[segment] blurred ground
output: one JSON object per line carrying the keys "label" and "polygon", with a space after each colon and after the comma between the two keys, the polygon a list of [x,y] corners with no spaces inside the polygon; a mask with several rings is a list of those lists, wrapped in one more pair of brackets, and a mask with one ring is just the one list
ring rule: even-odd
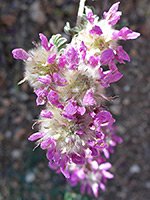
{"label": "blurred ground", "polygon": [[[27,50],[33,47],[31,41],[39,41],[37,33],[41,32],[45,34],[49,37],[53,34],[63,32],[63,27],[68,20],[74,27],[78,6],[78,0],[1,0],[0,3],[0,200],[63,200],[69,200],[73,199],[78,200],[83,200],[94,199],[93,197],[79,196],[79,188],[72,188],[67,184],[62,176],[50,171],[47,165],[47,160],[43,151],[37,148],[33,153],[34,144],[27,140],[28,136],[34,132],[31,128],[34,119],[38,118],[38,115],[41,108],[37,108],[35,102],[35,96],[32,91],[26,83],[20,86],[16,83],[21,80],[23,76],[23,65],[21,61],[17,61],[13,59],[11,52],[13,48],[21,47]],[[121,0],[120,8],[123,12],[119,25],[116,27],[128,26],[135,31],[141,32],[142,36],[135,41],[128,41],[124,43],[124,48],[129,54],[131,58],[131,62],[124,65],[120,65],[120,71],[124,74],[124,78],[117,83],[113,84],[106,92],[110,95],[119,95],[119,98],[109,106],[117,120],[118,129],[118,133],[124,140],[123,144],[119,145],[115,150],[115,154],[111,156],[111,161],[113,165],[112,171],[115,175],[114,179],[108,182],[106,192],[101,192],[98,199],[103,200],[150,200],[150,69],[149,65],[150,61],[150,0]],[[93,1],[89,0],[86,5],[94,5],[97,15],[101,16],[103,10],[107,10],[116,1],[112,0],[97,0]]]}

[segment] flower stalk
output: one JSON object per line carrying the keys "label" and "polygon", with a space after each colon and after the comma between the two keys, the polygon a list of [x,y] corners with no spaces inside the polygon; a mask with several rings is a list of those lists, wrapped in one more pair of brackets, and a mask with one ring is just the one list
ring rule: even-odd
{"label": "flower stalk", "polygon": [[79,5],[78,14],[77,15],[77,19],[76,26],[80,25],[81,23],[81,21],[84,10],[86,0],[80,0]]}
{"label": "flower stalk", "polygon": [[[114,26],[120,19],[122,12],[118,11],[120,2],[116,2],[108,11],[103,13],[103,19],[99,20],[97,16],[93,14],[92,10],[88,8],[85,9],[85,18],[82,25],[82,29],[72,29],[77,32],[73,37],[71,43],[66,44],[66,39],[62,38],[60,34],[54,35],[48,40],[44,34],[40,33],[39,35],[41,43],[37,44],[35,48],[27,52],[21,48],[15,49],[12,52],[15,59],[22,59],[25,64],[25,78],[33,89],[37,97],[36,102],[37,106],[44,105],[45,107],[40,113],[37,123],[39,123],[39,131],[31,135],[28,139],[31,141],[35,141],[38,146],[47,151],[46,155],[49,162],[48,166],[52,169],[63,174],[73,187],[74,186],[81,183],[81,193],[87,192],[89,194],[93,193],[95,197],[98,197],[98,191],[100,187],[104,191],[107,180],[113,178],[113,174],[110,173],[111,165],[107,160],[114,151],[114,146],[123,141],[116,133],[116,127],[114,124],[115,120],[112,115],[105,106],[105,101],[114,99],[105,95],[105,89],[113,83],[121,79],[123,75],[120,73],[116,63],[120,63],[125,64],[125,61],[130,61],[130,57],[120,44],[118,44],[118,40],[124,40],[135,39],[141,35],[125,27],[120,30],[115,30]],[[81,24],[81,18],[84,10],[85,0],[81,0],[78,13],[77,25]],[[73,30],[67,30],[70,32]]]}

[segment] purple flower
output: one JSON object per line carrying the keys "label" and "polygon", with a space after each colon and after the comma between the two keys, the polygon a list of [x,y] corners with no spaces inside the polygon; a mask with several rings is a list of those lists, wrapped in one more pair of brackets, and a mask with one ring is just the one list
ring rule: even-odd
{"label": "purple flower", "polygon": [[58,73],[53,73],[53,79],[56,85],[59,86],[66,86],[68,83],[68,81],[60,76]]}
{"label": "purple flower", "polygon": [[81,180],[84,178],[81,178],[85,175],[80,176],[82,175],[79,175],[83,173],[84,175],[84,170],[82,169],[78,169],[78,168],[74,170],[71,175],[70,179],[67,179],[70,181],[70,185],[72,186],[76,186],[80,178]]}
{"label": "purple flower", "polygon": [[76,164],[83,165],[85,162],[85,155],[81,156],[75,155],[77,154],[72,154],[72,161]]}
{"label": "purple flower", "polygon": [[48,51],[53,47],[51,46],[55,46],[53,44],[49,44],[47,38],[44,34],[40,33],[39,36],[41,40],[41,45],[46,49],[44,50]]}
{"label": "purple flower", "polygon": [[57,170],[57,173],[60,173],[61,172],[67,179],[71,177],[70,176],[68,166],[69,159],[67,155],[65,154],[61,154],[61,152],[57,152],[55,148],[56,143],[55,143],[54,139],[51,143],[51,146],[48,148],[47,157],[49,160],[49,167],[54,170]]}
{"label": "purple flower", "polygon": [[110,25],[115,25],[118,21],[119,19],[120,21],[120,17],[122,14],[122,12],[118,11],[119,5],[120,2],[116,2],[118,3],[113,4],[109,10],[108,12],[104,12],[103,14],[105,19],[107,20]]}
{"label": "purple flower", "polygon": [[46,85],[50,85],[51,83],[51,76],[50,75],[46,75],[44,76],[39,76],[37,80],[41,82]]}
{"label": "purple flower", "polygon": [[40,114],[40,116],[43,116],[41,117],[52,119],[53,117],[53,116],[52,112],[46,110],[42,110]]}
{"label": "purple flower", "polygon": [[97,149],[92,147],[89,148],[91,152],[91,156],[96,157],[100,154],[99,153]]}
{"label": "purple flower", "polygon": [[104,148],[103,152],[106,158],[109,158],[109,154],[112,153],[114,153],[114,151],[112,147],[116,146],[117,143],[120,143],[118,144],[122,143],[122,138],[120,138],[120,137],[116,135],[115,130],[116,130],[116,126],[112,126],[112,124],[108,124],[110,125],[106,127],[104,127],[105,134],[106,132],[105,139],[103,140],[108,141],[106,142],[110,145],[105,149]]}
{"label": "purple flower", "polygon": [[84,115],[85,111],[86,111],[85,107],[81,107],[76,105],[76,102],[72,99],[68,101],[70,102],[64,107],[64,111],[62,113],[64,117],[70,119],[70,120],[75,119],[76,115],[75,117],[75,114],[79,113],[77,114]]}
{"label": "purple flower", "polygon": [[112,119],[112,115],[107,111],[103,110],[99,112],[94,116],[93,120],[93,124],[95,128],[95,129],[97,132],[95,133],[97,138],[100,139],[104,140],[106,138],[104,137],[105,135],[104,136],[105,131],[103,134],[102,129],[103,126],[103,129],[107,127],[107,128],[111,126],[112,126],[112,125],[115,121],[113,117]]}
{"label": "purple flower", "polygon": [[98,193],[99,185],[96,183],[95,183],[91,185],[92,190],[95,197],[97,198],[98,197]]}
{"label": "purple flower", "polygon": [[36,101],[37,105],[44,105],[46,102],[46,98],[48,94],[47,91],[47,89],[42,87],[42,88],[39,89],[34,91],[37,96],[37,97]]}
{"label": "purple flower", "polygon": [[100,60],[98,56],[97,57],[95,56],[90,56],[89,60],[88,61],[92,67],[96,67],[98,65],[99,61]]}
{"label": "purple flower", "polygon": [[108,64],[110,71],[114,71],[118,70],[118,69],[115,63],[113,62],[111,62]]}
{"label": "purple flower", "polygon": [[113,32],[113,39],[115,40],[119,39],[122,40],[135,39],[140,36],[140,33],[136,32],[134,32],[126,27],[123,27],[120,31],[116,30]]}
{"label": "purple flower", "polygon": [[77,106],[77,113],[81,114],[79,115],[84,115],[84,114],[86,111],[85,107],[83,107]]}
{"label": "purple flower", "polygon": [[63,109],[63,106],[62,105],[59,101],[59,97],[56,91],[51,90],[48,94],[47,98],[50,103],[51,103],[55,106],[59,108]]}
{"label": "purple flower", "polygon": [[102,183],[100,183],[100,187],[103,192],[106,188],[104,184]]}
{"label": "purple flower", "polygon": [[17,48],[19,49],[14,49],[12,52],[14,58],[17,59],[27,60],[29,58],[29,54],[24,50],[21,48]]}
{"label": "purple flower", "polygon": [[118,70],[113,71],[111,70],[110,70],[103,72],[101,68],[99,68],[99,72],[101,77],[99,80],[99,83],[104,87],[109,87],[110,85],[110,83],[118,81],[123,75],[119,72],[118,71]]}
{"label": "purple flower", "polygon": [[106,148],[107,146],[104,141],[105,140],[99,139],[95,140],[89,140],[87,143],[89,146],[93,148],[94,146],[94,148],[102,150]]}
{"label": "purple flower", "polygon": [[68,163],[68,159],[65,155],[64,158],[60,160],[60,170],[65,177],[65,178],[69,179],[67,178],[71,178],[70,177],[67,161]]}
{"label": "purple flower", "polygon": [[110,49],[103,51],[103,52],[100,57],[100,61],[101,65],[106,64],[108,64],[113,61],[114,57],[114,53],[112,49]]}
{"label": "purple flower", "polygon": [[123,139],[115,134],[112,136],[112,138],[114,141],[119,143],[120,145],[123,141]]}
{"label": "purple flower", "polygon": [[96,35],[100,36],[102,33],[103,35],[103,33],[100,27],[96,25],[94,26],[93,26],[91,30],[88,32],[92,35]]}
{"label": "purple flower", "polygon": [[101,164],[100,167],[101,170],[108,170],[113,166],[108,162]]}
{"label": "purple flower", "polygon": [[76,172],[77,176],[82,180],[84,180],[85,176],[85,173],[83,169],[81,168],[80,170],[79,168]]}
{"label": "purple flower", "polygon": [[65,55],[66,59],[66,60],[68,64],[67,68],[70,69],[76,69],[79,63],[79,57],[78,53],[75,49],[74,46],[73,48],[71,44],[66,47],[64,55]]}
{"label": "purple flower", "polygon": [[49,168],[53,170],[57,170],[56,173],[59,173],[61,171],[59,170],[58,172],[58,165],[54,162],[49,161],[48,166]]}
{"label": "purple flower", "polygon": [[[44,150],[47,150],[47,157],[49,161],[49,167],[58,173],[62,173],[74,187],[79,181],[81,184],[81,193],[87,192],[89,195],[92,191],[94,196],[98,198],[98,191],[100,187],[104,191],[107,180],[115,177],[108,171],[111,167],[110,163],[106,161],[104,157],[109,158],[110,153],[114,153],[114,148],[117,144],[122,142],[122,139],[116,135],[114,124],[115,120],[104,105],[104,100],[112,100],[113,98],[105,97],[104,87],[109,87],[111,83],[119,80],[122,76],[117,67],[115,61],[122,63],[130,60],[129,56],[122,46],[117,46],[117,40],[120,39],[124,40],[137,38],[140,34],[132,31],[125,27],[120,30],[115,30],[111,27],[117,23],[122,13],[118,11],[119,5],[119,1],[110,8],[108,12],[104,12],[104,18],[100,22],[97,16],[93,15],[91,9],[85,8],[88,22],[83,24],[84,26],[82,30],[74,36],[72,41],[66,46],[62,46],[64,39],[60,39],[60,35],[54,35],[50,41],[40,32],[41,45],[35,44],[36,49],[31,50],[29,54],[22,49],[15,49],[12,51],[14,58],[26,60],[25,65],[26,69],[25,73],[25,77],[33,88],[37,97],[36,101],[37,105],[42,105],[46,104],[40,114],[39,121],[39,132],[32,134],[28,139],[31,141],[37,140],[37,144]],[[53,44],[49,43],[53,40]],[[59,46],[61,48],[54,48]],[[109,69],[105,65],[108,65]]]}
{"label": "purple flower", "polygon": [[75,102],[69,101],[70,102],[66,105],[64,109],[65,109],[65,110],[68,114],[72,115],[76,114],[77,110],[77,106],[76,106]]}
{"label": "purple flower", "polygon": [[[54,140],[51,146],[52,147],[49,147],[46,155],[47,159],[51,161],[53,159],[55,152],[56,154],[56,149],[55,148],[56,144]],[[57,167],[58,167],[58,166],[57,165]]]}
{"label": "purple flower", "polygon": [[64,117],[70,119],[71,120],[75,118],[75,116],[74,116],[77,112],[77,108],[76,104],[73,100],[69,100],[69,103],[64,107],[64,111],[62,113]]}
{"label": "purple flower", "polygon": [[114,178],[114,175],[109,172],[108,172],[104,170],[102,172],[104,177],[108,179],[110,179]]}
{"label": "purple flower", "polygon": [[84,131],[82,130],[78,130],[76,133],[80,135],[84,134]]}
{"label": "purple flower", "polygon": [[64,55],[61,55],[59,58],[59,67],[60,69],[65,68],[63,67],[67,64],[66,59]]}
{"label": "purple flower", "polygon": [[93,13],[91,12],[93,11],[90,11],[86,13],[88,21],[92,24],[94,24],[94,19],[95,21]]}
{"label": "purple flower", "polygon": [[111,164],[109,162],[105,162],[105,159],[104,159],[100,156],[96,158],[94,158],[88,150],[87,148],[86,155],[86,162],[82,165],[78,164],[71,166],[70,166],[69,170],[71,173],[70,178],[67,180],[70,182],[71,186],[76,186],[80,181],[81,185],[81,194],[85,194],[84,193],[87,188],[87,193],[90,194],[91,192],[92,191],[95,197],[98,197],[98,193],[99,187],[103,190],[105,190],[105,185],[104,185],[107,181],[107,179],[110,179],[114,177],[111,173],[106,170],[109,170],[111,168]]}
{"label": "purple flower", "polygon": [[28,139],[28,140],[33,141],[41,138],[45,136],[47,134],[44,132],[39,132],[32,134]]}
{"label": "purple flower", "polygon": [[54,140],[52,138],[48,138],[42,141],[40,146],[42,150],[43,149],[44,150],[48,148],[49,146],[54,144]]}
{"label": "purple flower", "polygon": [[68,119],[71,120],[75,119],[75,116],[74,116],[70,114],[65,111],[63,111],[62,114],[63,117]]}
{"label": "purple flower", "polygon": [[122,46],[117,46],[115,50],[116,50],[117,57],[116,55],[115,58],[119,63],[126,63],[122,60],[124,60],[130,61],[130,58],[126,51],[125,52]]}
{"label": "purple flower", "polygon": [[103,149],[104,156],[108,159],[109,159],[110,155],[108,149],[106,148],[107,149]]}
{"label": "purple flower", "polygon": [[110,112],[104,110],[100,111],[100,112],[96,114],[95,118],[96,122],[97,122],[101,125],[99,126],[107,126],[110,122],[112,118],[112,114],[111,116]]}
{"label": "purple flower", "polygon": [[93,97],[93,91],[91,88],[89,91],[88,90],[86,94],[83,98],[83,104],[86,105],[92,105],[96,104],[96,102],[94,98]]}
{"label": "purple flower", "polygon": [[54,53],[52,53],[48,56],[47,61],[49,64],[54,64],[54,62],[56,58],[56,54]]}
{"label": "purple flower", "polygon": [[87,48],[83,41],[82,41],[80,45],[79,51],[80,51],[81,56],[84,62],[86,56],[86,52]]}

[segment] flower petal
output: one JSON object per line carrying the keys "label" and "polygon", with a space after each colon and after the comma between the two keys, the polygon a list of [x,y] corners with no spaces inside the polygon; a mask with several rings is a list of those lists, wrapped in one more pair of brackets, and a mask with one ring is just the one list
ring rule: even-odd
{"label": "flower petal", "polygon": [[59,97],[56,91],[51,90],[48,94],[47,98],[49,102],[50,102],[57,107],[62,109],[64,107],[60,104],[59,99]]}
{"label": "flower petal", "polygon": [[103,33],[100,27],[96,25],[94,26],[93,26],[91,30],[88,32],[92,35],[98,35],[99,36],[103,34]]}
{"label": "flower petal", "polygon": [[108,49],[108,50],[103,51],[102,55],[101,53],[100,61],[102,65],[105,64],[109,64],[114,58],[114,54],[112,49]]}
{"label": "flower petal", "polygon": [[46,110],[42,110],[40,114],[41,117],[52,119],[53,117],[53,116],[52,112]]}
{"label": "flower petal", "polygon": [[17,48],[19,49],[14,49],[12,52],[14,58],[17,59],[27,60],[29,58],[29,54],[24,50],[21,48]]}
{"label": "flower petal", "polygon": [[54,64],[54,62],[56,58],[56,54],[54,53],[52,53],[48,56],[47,61],[49,64]]}
{"label": "flower petal", "polygon": [[68,83],[68,81],[60,76],[58,73],[53,73],[53,77],[54,81],[57,86],[66,86]]}
{"label": "flower petal", "polygon": [[44,34],[40,33],[39,36],[41,40],[41,46],[43,46],[47,52],[48,51],[49,51],[53,45],[54,44],[50,44],[50,47],[47,39],[47,38]]}
{"label": "flower petal", "polygon": [[86,105],[92,105],[96,104],[96,102],[94,98],[93,97],[93,90],[91,90],[93,89],[89,90],[86,94],[83,99],[83,104]]}
{"label": "flower petal", "polygon": [[121,15],[122,15],[122,12],[118,11],[119,6],[120,2],[116,2],[118,3],[113,4],[109,10],[108,12],[104,12],[103,14],[105,19],[107,20],[110,25],[115,25],[118,21],[119,20]]}
{"label": "flower petal", "polygon": [[45,76],[39,76],[37,80],[41,82],[46,85],[50,85],[51,81],[51,76],[47,75]]}
{"label": "flower petal", "polygon": [[48,148],[52,143],[53,145],[53,139],[52,138],[48,138],[42,141],[40,146],[42,150],[43,149],[44,150]]}
{"label": "flower petal", "polygon": [[44,135],[47,133],[43,132],[39,132],[32,134],[28,139],[28,140],[33,141],[41,138],[45,136]]}

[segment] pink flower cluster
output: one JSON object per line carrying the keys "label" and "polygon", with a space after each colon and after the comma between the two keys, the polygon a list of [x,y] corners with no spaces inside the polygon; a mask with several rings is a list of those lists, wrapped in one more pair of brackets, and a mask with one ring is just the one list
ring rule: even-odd
{"label": "pink flower cluster", "polygon": [[104,92],[105,88],[109,87],[111,83],[118,81],[122,76],[117,67],[115,62],[123,63],[130,60],[129,55],[124,51],[123,47],[117,44],[118,39],[125,40],[138,38],[140,34],[132,31],[125,27],[120,30],[114,30],[113,27],[119,20],[122,13],[118,10],[119,2],[113,5],[108,12],[104,12],[104,19],[100,20],[94,15],[90,9],[86,8],[86,13],[87,19],[83,25],[83,29],[78,32],[73,38],[71,43],[64,46],[64,38],[61,38],[59,34],[52,37],[49,41],[43,34],[39,34],[41,40],[41,44],[36,44],[36,47],[28,52],[22,49],[14,49],[12,52],[15,59],[22,59],[25,63],[25,78],[33,88],[37,97],[36,101],[37,105],[46,105],[40,114],[39,127],[39,132],[35,133],[29,137],[29,141],[35,141],[43,150],[47,150],[47,157],[49,161],[49,167],[59,172],[63,173],[72,186],[76,186],[79,181],[81,184],[81,194],[87,189],[87,193],[90,194],[92,190],[95,197],[97,197],[99,187],[104,191],[106,180],[114,177],[108,170],[112,167],[110,163],[105,160],[109,158],[109,154],[114,152],[113,147],[122,142],[122,140],[115,132],[116,127],[113,125],[115,121],[111,114],[104,105],[104,101],[111,99],[106,97]]}

